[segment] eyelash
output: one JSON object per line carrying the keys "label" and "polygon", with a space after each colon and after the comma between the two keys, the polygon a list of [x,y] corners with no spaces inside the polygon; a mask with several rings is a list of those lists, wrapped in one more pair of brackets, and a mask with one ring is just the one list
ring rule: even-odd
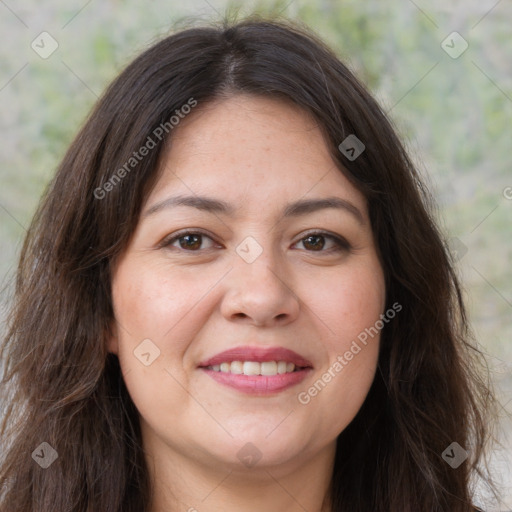
{"label": "eyelash", "polygon": [[[307,252],[329,253],[334,252],[348,252],[353,247],[344,238],[322,231],[314,231],[305,234],[297,243],[301,242],[312,236],[321,236],[326,239],[334,241],[335,247],[330,249],[316,251],[312,250]],[[173,234],[171,237],[167,237],[159,244],[158,248],[169,248],[176,241],[188,235],[198,235],[209,238],[214,242],[211,236],[200,230],[191,231],[190,229]],[[195,253],[201,252],[201,250],[189,250],[178,247],[173,248],[184,252]]]}

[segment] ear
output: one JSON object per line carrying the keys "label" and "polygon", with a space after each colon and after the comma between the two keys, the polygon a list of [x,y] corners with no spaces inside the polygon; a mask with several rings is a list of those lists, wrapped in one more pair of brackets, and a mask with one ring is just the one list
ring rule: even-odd
{"label": "ear", "polygon": [[119,347],[118,332],[117,326],[115,320],[112,321],[107,330],[106,335],[106,339],[107,351],[114,354],[118,355],[119,351]]}

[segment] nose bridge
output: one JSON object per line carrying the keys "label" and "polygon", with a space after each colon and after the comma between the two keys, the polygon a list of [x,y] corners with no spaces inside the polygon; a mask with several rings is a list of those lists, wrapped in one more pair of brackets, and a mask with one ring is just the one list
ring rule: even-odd
{"label": "nose bridge", "polygon": [[283,268],[278,253],[272,245],[271,236],[266,236],[264,246],[253,237],[249,236],[244,239],[236,248],[236,255],[234,263],[236,277],[235,281],[239,281],[249,286],[244,287],[256,291],[260,288],[265,289],[268,293],[274,291],[280,291],[284,284]]}
{"label": "nose bridge", "polygon": [[227,284],[228,288],[223,307],[224,314],[229,317],[248,317],[260,324],[267,323],[277,318],[281,319],[286,318],[291,319],[295,317],[298,312],[298,298],[287,282],[284,267],[278,252],[271,245],[271,236],[266,236],[264,246],[253,237],[247,237],[235,249],[233,268]]}

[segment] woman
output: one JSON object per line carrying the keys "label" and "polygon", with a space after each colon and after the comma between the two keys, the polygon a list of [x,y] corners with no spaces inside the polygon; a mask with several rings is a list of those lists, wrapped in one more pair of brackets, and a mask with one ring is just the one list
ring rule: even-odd
{"label": "woman", "polygon": [[230,27],[189,29],[166,38],[139,56],[110,86],[67,153],[36,214],[23,247],[10,329],[2,350],[7,362],[4,382],[13,390],[4,424],[6,449],[1,471],[1,511],[161,511],[258,510],[463,512],[473,510],[472,479],[481,469],[493,397],[474,368],[480,353],[472,346],[459,285],[443,241],[428,209],[428,196],[390,124],[374,100],[347,68],[317,38],[286,24],[252,19]]}

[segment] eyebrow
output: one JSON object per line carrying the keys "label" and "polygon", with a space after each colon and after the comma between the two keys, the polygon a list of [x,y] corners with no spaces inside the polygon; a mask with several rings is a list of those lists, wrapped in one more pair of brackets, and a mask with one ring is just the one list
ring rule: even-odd
{"label": "eyebrow", "polygon": [[[226,202],[218,199],[202,196],[186,196],[180,195],[167,198],[155,204],[143,213],[143,217],[147,217],[156,213],[164,209],[181,206],[191,207],[211,213],[233,216],[236,210],[233,206]],[[365,224],[364,218],[360,210],[353,204],[347,200],[332,196],[324,198],[316,199],[299,200],[295,202],[287,204],[284,210],[283,218],[296,217],[321,210],[330,208],[343,210],[349,213],[361,224]]]}

